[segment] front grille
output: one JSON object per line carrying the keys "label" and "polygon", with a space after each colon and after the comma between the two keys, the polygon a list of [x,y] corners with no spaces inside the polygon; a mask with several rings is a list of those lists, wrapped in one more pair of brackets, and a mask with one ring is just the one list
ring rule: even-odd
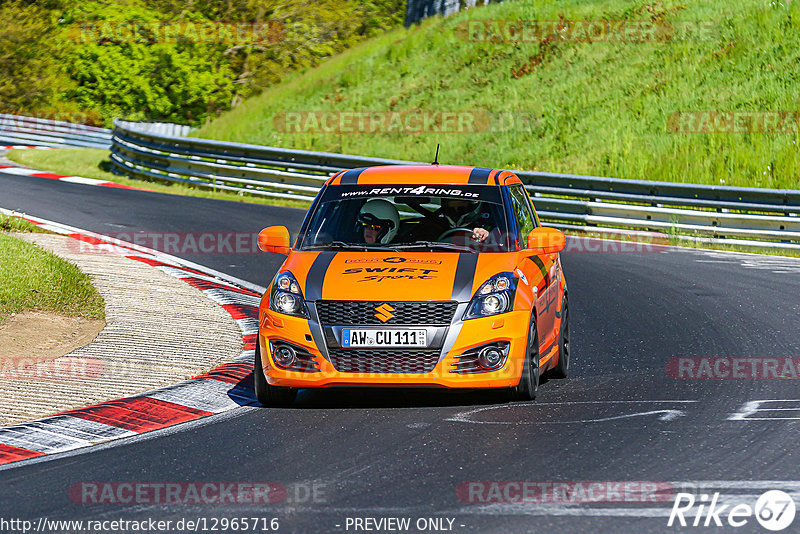
{"label": "front grille", "polygon": [[[375,301],[317,301],[317,310],[322,325],[340,325],[344,326],[355,325],[434,325],[443,326],[450,325],[458,303],[453,301],[397,302]],[[385,322],[376,317],[377,312],[375,308],[384,304],[388,304],[395,310],[391,312],[394,317]]]}
{"label": "front grille", "polygon": [[357,373],[427,373],[433,370],[439,358],[440,351],[436,349],[363,350],[351,349],[330,349],[329,354],[330,360],[336,370],[340,372]]}

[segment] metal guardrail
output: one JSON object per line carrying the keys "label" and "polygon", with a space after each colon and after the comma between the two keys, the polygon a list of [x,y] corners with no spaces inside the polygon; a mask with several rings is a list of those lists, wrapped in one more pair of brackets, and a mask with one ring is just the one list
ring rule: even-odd
{"label": "metal guardrail", "polygon": [[67,147],[109,148],[111,144],[112,131],[108,129],[67,122],[0,113],[0,144],[54,147],[58,148]]}
{"label": "metal guardrail", "polygon": [[154,122],[138,122],[119,120],[116,121],[121,125],[134,129],[141,132],[167,136],[175,136],[179,137],[188,135],[191,128],[191,126],[172,123]]}
{"label": "metal guardrail", "polygon": [[[513,171],[522,179],[532,196],[540,218],[552,226],[568,229],[597,230],[604,228],[630,229],[664,233],[677,238],[734,243],[741,246],[793,248],[800,249],[800,191],[657,182],[526,171]],[[279,148],[147,133],[134,123],[115,121],[111,149],[111,160],[117,171],[141,179],[181,182],[203,187],[262,196],[311,201],[326,178],[341,170],[365,166],[407,164],[416,162]]]}

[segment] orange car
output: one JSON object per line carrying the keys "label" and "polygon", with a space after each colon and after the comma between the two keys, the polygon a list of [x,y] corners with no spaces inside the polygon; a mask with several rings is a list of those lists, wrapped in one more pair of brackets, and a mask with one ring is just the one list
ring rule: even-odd
{"label": "orange car", "polygon": [[261,404],[274,406],[292,403],[299,388],[338,386],[429,386],[449,388],[509,388],[514,398],[529,401],[536,395],[541,371],[566,378],[569,364],[569,342],[567,292],[559,255],[566,237],[556,229],[542,227],[522,182],[511,172],[484,168],[436,165],[401,165],[347,170],[330,177],[308,211],[293,248],[286,227],[266,227],[258,236],[261,250],[289,255],[260,301],[259,332],[255,358],[255,392]]}

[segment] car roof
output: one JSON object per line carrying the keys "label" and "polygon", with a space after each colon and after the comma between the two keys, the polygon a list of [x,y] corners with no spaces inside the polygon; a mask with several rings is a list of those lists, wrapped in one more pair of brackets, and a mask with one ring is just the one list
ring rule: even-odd
{"label": "car roof", "polygon": [[478,167],[443,165],[433,164],[429,165],[396,165],[359,168],[339,172],[326,181],[327,185],[367,184],[372,185],[407,184],[422,185],[487,185],[494,186],[509,185],[513,183],[521,183],[520,179],[510,171]]}

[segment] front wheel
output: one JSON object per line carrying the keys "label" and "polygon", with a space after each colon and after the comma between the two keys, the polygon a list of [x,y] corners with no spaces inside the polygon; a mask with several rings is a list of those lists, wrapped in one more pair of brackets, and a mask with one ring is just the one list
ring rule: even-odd
{"label": "front wheel", "polygon": [[538,337],[536,327],[536,321],[532,315],[530,323],[526,353],[519,384],[511,389],[511,398],[515,401],[527,401],[534,400],[537,393],[539,382],[539,354]]}
{"label": "front wheel", "polygon": [[254,363],[254,389],[257,400],[264,406],[271,407],[282,407],[291,405],[294,401],[297,395],[297,389],[284,387],[272,386],[267,383],[263,370],[260,352],[260,343],[256,339],[256,345]]}

